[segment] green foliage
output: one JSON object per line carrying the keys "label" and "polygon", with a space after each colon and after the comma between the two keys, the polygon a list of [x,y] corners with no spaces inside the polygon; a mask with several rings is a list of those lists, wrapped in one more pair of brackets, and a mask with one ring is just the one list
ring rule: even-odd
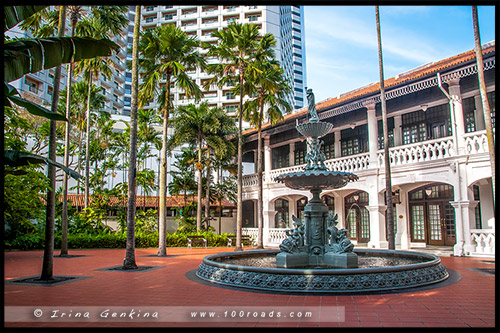
{"label": "green foliage", "polygon": [[30,219],[39,221],[43,221],[45,216],[45,207],[42,198],[42,193],[46,192],[48,185],[48,178],[40,171],[32,166],[22,168],[26,173],[22,175],[5,175],[4,192],[4,201],[3,205],[4,211],[4,221],[6,225],[5,238],[6,240],[14,238],[21,234],[30,234],[38,231],[37,227],[30,222]]}
{"label": "green foliage", "polygon": [[105,211],[101,209],[96,209],[89,207],[82,210],[79,214],[75,216],[73,223],[69,223],[68,230],[70,234],[76,234],[80,233],[91,234],[107,234],[112,233],[112,229],[108,226],[102,223],[103,216]]}
{"label": "green foliage", "polygon": [[[126,233],[117,232],[111,233],[97,233],[91,234],[87,233],[71,234],[68,235],[68,247],[71,249],[85,249],[108,248],[125,248],[126,244]],[[166,247],[187,247],[187,235],[203,235],[207,240],[207,246],[212,247],[227,246],[227,234],[219,235],[211,232],[183,233],[176,232],[174,233],[167,233],[166,238]],[[37,233],[33,234],[27,234],[19,236],[12,240],[5,242],[5,248],[14,250],[38,250],[43,248],[44,244],[44,237],[43,233]],[[149,233],[136,232],[136,248],[153,248],[158,247],[158,232]],[[61,240],[61,235],[55,235],[55,249],[60,248]]]}

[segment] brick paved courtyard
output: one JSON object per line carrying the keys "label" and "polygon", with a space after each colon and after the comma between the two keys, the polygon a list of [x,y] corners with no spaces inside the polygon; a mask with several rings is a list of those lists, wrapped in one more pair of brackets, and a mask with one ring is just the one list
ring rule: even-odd
{"label": "brick paved courtyard", "polygon": [[[450,279],[434,286],[391,293],[310,295],[257,292],[206,284],[193,274],[205,255],[234,250],[230,248],[168,248],[166,258],[155,257],[156,249],[136,249],[136,263],[141,266],[154,266],[153,269],[140,272],[109,271],[101,269],[121,265],[126,250],[70,250],[70,254],[82,256],[71,258],[54,258],[54,275],[84,277],[60,284],[47,286],[13,283],[15,279],[40,275],[43,251],[21,252],[6,252],[4,258],[6,327],[33,326],[157,326],[221,326],[278,327],[282,326],[347,327],[495,327],[495,292],[494,259],[450,257],[440,257],[450,272]],[[95,320],[75,317],[80,313],[97,311],[101,313],[106,309],[133,312],[135,317],[156,311],[162,315],[161,319],[150,318],[138,320],[131,318],[99,318]],[[309,310],[314,313],[314,318],[269,318],[271,311],[284,312],[299,309]],[[218,311],[218,319],[199,319],[189,318],[189,314],[194,311]],[[241,309],[260,313],[255,319],[251,314],[238,318]],[[19,312],[20,318],[28,318],[22,322],[15,322],[8,315]],[[342,310],[341,316],[330,316],[332,310]],[[34,314],[37,309],[46,313],[38,319]],[[165,315],[165,311],[176,313],[181,317]],[[269,316],[265,319],[258,319],[263,312]],[[66,318],[61,318],[62,313],[66,313]]]}

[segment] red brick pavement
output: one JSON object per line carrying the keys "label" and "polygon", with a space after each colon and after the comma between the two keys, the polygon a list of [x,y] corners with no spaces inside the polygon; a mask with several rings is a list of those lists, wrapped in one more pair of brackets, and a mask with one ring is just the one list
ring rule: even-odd
{"label": "red brick pavement", "polygon": [[[246,306],[267,311],[302,307],[320,312],[336,307],[345,309],[345,320],[329,321],[325,317],[312,321],[298,319],[278,320],[205,320],[201,321],[183,320],[173,322],[149,320],[140,322],[132,320],[112,321],[63,321],[56,319],[42,322],[34,318],[25,322],[5,322],[5,327],[35,326],[229,326],[276,327],[280,326],[353,327],[495,327],[495,277],[481,274],[469,268],[494,268],[493,264],[485,263],[479,258],[441,257],[443,264],[462,276],[458,282],[435,288],[394,293],[355,295],[311,295],[255,292],[209,285],[198,281],[185,274],[196,269],[205,255],[234,250],[230,248],[167,248],[167,258],[149,257],[145,256],[157,253],[155,249],[136,249],[136,259],[137,265],[163,266],[147,272],[102,271],[97,269],[120,265],[124,257],[125,250],[70,250],[70,254],[87,255],[70,259],[54,258],[54,275],[84,276],[89,278],[49,287],[32,285],[5,284],[4,297],[6,309],[13,306],[40,307],[52,307],[66,311],[75,307],[122,307],[138,309],[145,307],[163,309],[163,307],[202,311],[221,310],[231,311],[242,306]],[[39,251],[27,252],[5,252],[4,257],[5,281],[40,274],[43,253]]]}

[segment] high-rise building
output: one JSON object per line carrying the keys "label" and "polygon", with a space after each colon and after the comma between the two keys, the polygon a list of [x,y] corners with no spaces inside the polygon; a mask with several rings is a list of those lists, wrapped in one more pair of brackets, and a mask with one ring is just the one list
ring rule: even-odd
{"label": "high-rise building", "polygon": [[[142,7],[141,16],[141,28],[145,30],[168,24],[176,25],[189,35],[196,36],[203,42],[216,43],[216,38],[211,36],[212,32],[226,28],[231,22],[236,21],[243,23],[253,23],[257,25],[262,35],[270,32],[275,36],[277,43],[275,50],[276,57],[280,62],[293,89],[293,93],[289,97],[289,102],[292,108],[300,108],[304,106],[305,68],[305,52],[303,34],[303,9],[299,6],[267,6],[245,5],[209,5],[201,6],[150,5]],[[231,93],[229,86],[221,89],[212,86],[204,92],[204,97],[211,107],[221,107],[230,115],[235,116],[239,103],[239,97]],[[205,72],[197,69],[188,73],[196,82],[200,86],[211,77]],[[173,87],[172,92],[174,96],[175,105],[182,105],[194,102],[185,97],[185,93]],[[209,64],[217,59],[207,58]],[[151,104],[154,108],[157,105]]]}
{"label": "high-rise building", "polygon": [[[111,61],[110,69],[111,71],[111,76],[108,80],[102,75],[93,79],[93,84],[102,88],[101,94],[105,97],[105,102],[103,110],[113,114],[123,114],[125,92],[124,87],[126,70],[127,36],[127,29],[124,29],[121,34],[113,37],[112,39],[120,48],[109,57]],[[11,83],[20,92],[23,97],[49,108],[52,100],[53,82],[55,67],[47,70],[43,70],[36,73],[31,73],[27,74],[22,78]],[[31,33],[22,30],[17,26],[5,33],[12,38],[32,38]],[[60,91],[66,88],[67,77],[66,64],[61,67],[61,80]],[[69,36],[71,27],[68,19],[66,22],[66,36]],[[73,82],[77,82],[82,79],[81,74],[79,77],[73,78]]]}

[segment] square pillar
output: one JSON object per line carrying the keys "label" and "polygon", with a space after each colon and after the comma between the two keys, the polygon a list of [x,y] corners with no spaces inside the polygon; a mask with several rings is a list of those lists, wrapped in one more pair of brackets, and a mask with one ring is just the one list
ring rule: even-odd
{"label": "square pillar", "polygon": [[370,218],[370,240],[368,243],[368,248],[388,248],[388,243],[386,239],[386,231],[385,214],[386,206],[382,205],[372,205],[368,206],[364,206],[368,209]]}
{"label": "square pillar", "polygon": [[378,129],[377,120],[375,112],[375,104],[368,104],[364,105],[367,109],[367,123],[368,127],[369,145],[369,149],[370,167],[376,167],[377,165],[378,138]]}
{"label": "square pillar", "polygon": [[264,143],[263,147],[264,153],[264,183],[271,183],[270,174],[272,167],[272,161],[271,152],[270,141],[270,137],[268,136],[269,137],[264,137]]}
{"label": "square pillar", "polygon": [[475,127],[476,131],[484,130],[486,129],[485,125],[484,114],[481,96],[480,95],[476,95],[475,97],[474,95],[475,107],[474,113],[475,123]]}
{"label": "square pillar", "polygon": [[341,157],[341,132],[339,131],[334,131],[334,150],[335,158],[337,158]]}
{"label": "square pillar", "polygon": [[457,146],[460,154],[465,152],[465,142],[464,138],[465,130],[465,124],[460,87],[458,78],[449,82],[449,93],[452,100],[450,102],[451,111],[452,130],[454,133],[457,140]]}

